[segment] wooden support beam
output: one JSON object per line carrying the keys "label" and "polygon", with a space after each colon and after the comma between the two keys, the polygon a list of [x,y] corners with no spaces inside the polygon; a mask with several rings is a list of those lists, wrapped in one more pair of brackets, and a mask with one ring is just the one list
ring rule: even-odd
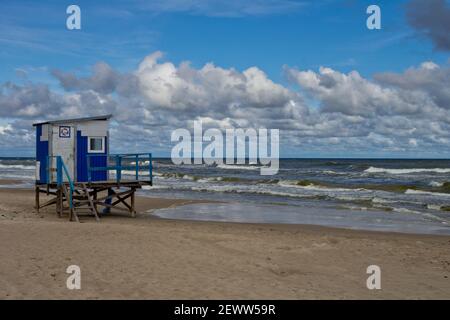
{"label": "wooden support beam", "polygon": [[103,201],[104,200],[111,199],[115,197],[117,195],[122,195],[129,192],[129,190],[117,193],[113,190],[109,191],[112,192],[106,196],[104,196],[100,198],[97,199],[97,203],[99,203]]}
{"label": "wooden support beam", "polygon": [[103,203],[98,203],[98,205],[107,207],[108,208],[115,208],[113,209],[124,211],[129,213],[129,209],[115,206],[111,205],[113,204]]}
{"label": "wooden support beam", "polygon": [[[134,200],[131,200],[131,205],[126,202],[126,199],[131,198],[129,197],[133,198],[136,189],[132,187],[132,189],[120,192],[117,192],[111,189],[108,196],[101,198],[103,199],[98,199],[95,203],[98,205],[103,206],[107,208],[114,208],[120,210],[126,211],[130,213],[131,213],[133,217],[135,214],[134,204]],[[116,198],[118,199],[112,202],[113,203],[109,203],[106,201],[103,202],[100,200],[113,199]],[[121,203],[127,208],[117,207],[118,206],[116,205]]]}
{"label": "wooden support beam", "polygon": [[43,208],[50,205],[55,204],[57,202],[58,198],[54,197],[56,198],[53,198],[44,203],[45,204],[40,205],[39,209],[40,208]]}
{"label": "wooden support beam", "polygon": [[129,205],[124,201],[127,199],[132,195],[133,191],[127,191],[125,195],[124,193],[124,197],[118,194],[115,194],[115,197],[119,200],[114,201],[112,204],[113,206],[119,203],[123,203],[129,210],[131,209],[130,205]]}
{"label": "wooden support beam", "polygon": [[46,190],[42,189],[39,188],[39,191],[40,193],[44,193],[48,195],[55,195],[56,197],[57,193],[56,191],[51,191],[47,192]]}

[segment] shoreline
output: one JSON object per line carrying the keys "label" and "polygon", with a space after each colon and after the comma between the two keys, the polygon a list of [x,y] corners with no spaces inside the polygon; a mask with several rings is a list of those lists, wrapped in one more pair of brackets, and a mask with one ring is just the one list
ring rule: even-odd
{"label": "shoreline", "polygon": [[[258,227],[265,226],[272,228],[278,227],[279,230],[294,231],[308,231],[306,230],[321,232],[329,231],[335,233],[345,233],[383,235],[387,235],[421,237],[445,237],[450,239],[450,235],[444,234],[418,233],[391,231],[368,230],[368,229],[338,227],[315,224],[287,223],[242,222],[228,221],[202,220],[169,218],[161,217],[154,214],[150,211],[161,209],[165,209],[192,204],[219,203],[228,203],[219,201],[175,198],[171,199],[166,198],[142,196],[136,196],[137,202],[136,206],[137,212],[136,218],[131,218],[122,212],[116,212],[112,214],[104,215],[103,217],[112,221],[119,220],[122,222],[129,222],[134,224],[133,221],[144,222],[149,219],[200,224],[221,224],[242,225]],[[17,192],[34,195],[34,190],[27,188],[1,188],[1,184],[10,185],[20,184],[23,181],[13,180],[0,180],[0,195],[5,192],[9,192],[13,193]],[[57,218],[56,212],[50,212],[47,207],[44,212],[48,218],[52,219],[52,213],[54,213],[54,217],[56,221],[64,221],[66,218]],[[93,219],[90,217],[82,217],[84,223]],[[33,205],[31,207],[32,211],[34,211]]]}
{"label": "shoreline", "polygon": [[[81,217],[82,223],[70,222],[64,218],[57,218],[53,207],[47,208],[37,215],[32,208],[35,191],[24,189],[0,189],[0,256],[8,258],[0,260],[0,299],[267,299],[450,299],[450,237],[443,235],[425,235],[343,229],[309,225],[265,224],[162,219],[151,214],[143,215],[143,211],[192,202],[188,200],[136,197],[137,218],[113,214],[103,218],[98,224],[92,217]],[[82,290],[68,290],[65,285],[67,277],[66,267],[73,264],[79,265],[82,271]],[[382,271],[382,290],[367,290],[366,285],[368,265],[379,265]]]}
{"label": "shoreline", "polygon": [[[165,209],[154,214],[159,218],[177,220],[246,223],[281,224],[316,226],[322,226],[328,228],[406,234],[422,234],[450,235],[450,222],[449,217],[445,212],[444,205],[437,209],[431,205],[416,211],[406,205],[401,205],[397,208],[385,207],[384,204],[377,207],[374,203],[384,203],[376,196],[361,208],[347,204],[333,203],[329,204],[320,200],[315,203],[299,204],[295,203],[272,203],[266,200],[262,203],[241,201],[225,194],[221,197],[214,194],[193,194],[175,191],[177,205],[158,206],[154,208],[152,202],[149,206],[153,209]],[[33,180],[5,179],[0,179],[0,189],[34,190]],[[151,199],[160,198],[171,198],[171,192],[147,192],[138,190],[137,196]],[[177,208],[180,204],[187,204],[182,208]],[[350,195],[348,199],[354,199]]]}

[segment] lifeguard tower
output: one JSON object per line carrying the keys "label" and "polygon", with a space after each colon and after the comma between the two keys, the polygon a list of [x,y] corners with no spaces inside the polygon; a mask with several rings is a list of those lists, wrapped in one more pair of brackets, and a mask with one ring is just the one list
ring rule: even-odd
{"label": "lifeguard tower", "polygon": [[[69,212],[69,219],[79,221],[79,213],[87,213],[94,216],[98,222],[100,214],[98,207],[104,207],[101,213],[107,213],[113,208],[126,211],[135,217],[135,191],[145,185],[152,185],[152,153],[124,154],[109,154],[109,133],[108,128],[111,115],[93,117],[47,121],[33,124],[36,129],[36,178],[35,189],[36,193],[35,206],[37,210],[44,207],[55,204],[57,214],[61,217],[65,212]],[[40,204],[40,192],[54,197],[44,203]]]}

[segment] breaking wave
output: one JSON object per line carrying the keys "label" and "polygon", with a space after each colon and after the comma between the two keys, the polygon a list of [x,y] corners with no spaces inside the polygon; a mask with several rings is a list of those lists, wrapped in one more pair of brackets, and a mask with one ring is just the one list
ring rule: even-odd
{"label": "breaking wave", "polygon": [[260,166],[254,165],[233,165],[223,164],[219,164],[218,166],[217,164],[217,168],[223,169],[236,170],[257,170],[264,167]]}
{"label": "breaking wave", "polygon": [[444,193],[434,192],[418,190],[409,189],[405,191],[405,194],[409,194],[426,195],[438,196],[445,197],[450,197],[450,194],[448,193]]}
{"label": "breaking wave", "polygon": [[373,167],[369,167],[368,169],[364,170],[364,172],[369,173],[378,173],[399,174],[419,173],[423,172],[444,173],[450,173],[450,168],[421,168],[399,169],[392,169]]}
{"label": "breaking wave", "polygon": [[3,169],[17,169],[30,170],[34,170],[35,168],[35,166],[33,165],[28,165],[12,164],[10,165],[0,164],[0,168]]}
{"label": "breaking wave", "polygon": [[324,185],[321,184],[316,182],[312,182],[307,180],[297,180],[299,181],[291,180],[282,180],[278,182],[279,187],[280,186],[290,188],[298,188],[303,189],[320,191],[325,192],[329,191],[330,192],[348,192],[361,191],[365,191],[365,189],[361,188],[352,188],[354,189],[349,188],[335,187]]}
{"label": "breaking wave", "polygon": [[429,184],[431,187],[442,187],[444,184],[444,182],[431,181]]}

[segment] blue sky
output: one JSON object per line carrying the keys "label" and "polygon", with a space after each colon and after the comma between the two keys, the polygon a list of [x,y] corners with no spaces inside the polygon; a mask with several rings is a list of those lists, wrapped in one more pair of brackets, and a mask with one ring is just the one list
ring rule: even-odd
{"label": "blue sky", "polygon": [[[345,72],[357,67],[361,74],[367,76],[380,71],[401,71],[408,67],[430,59],[440,64],[448,58],[448,54],[434,50],[431,43],[414,37],[405,20],[403,9],[406,1],[376,1],[382,10],[382,30],[369,31],[366,27],[366,8],[375,1],[285,1],[290,5],[275,4],[259,14],[241,13],[238,5],[222,12],[214,7],[198,12],[192,9],[162,9],[148,1],[38,1],[7,1],[2,1],[2,44],[1,57],[3,65],[0,76],[5,81],[15,78],[16,68],[48,67],[87,72],[92,65],[99,61],[104,61],[121,70],[133,69],[148,53],[158,50],[166,53],[166,57],[175,63],[187,60],[199,67],[208,62],[212,62],[223,67],[234,67],[240,70],[257,65],[276,81],[283,81],[281,71],[283,65],[314,69],[326,65]],[[67,15],[64,10],[72,3],[79,5],[82,11],[82,31],[68,31],[65,26]],[[36,76],[45,77],[37,72]]]}
{"label": "blue sky", "polygon": [[[189,61],[191,70],[199,71],[210,61],[219,68],[244,73],[248,68],[255,67],[262,71],[270,81],[291,92],[287,94],[312,109],[330,109],[332,104],[320,89],[309,86],[306,73],[294,74],[296,70],[302,72],[310,70],[319,75],[320,66],[330,68],[336,72],[335,76],[346,81],[342,76],[356,70],[364,81],[372,82],[376,74],[387,73],[402,75],[410,68],[420,68],[422,63],[431,61],[441,69],[448,69],[449,52],[407,19],[407,8],[412,1],[361,1],[351,0],[297,1],[293,0],[221,1],[170,0],[166,1],[16,1],[2,0],[0,14],[0,84],[11,83],[19,87],[21,93],[44,86],[59,99],[75,94],[83,95],[92,88],[63,86],[60,78],[54,75],[54,70],[72,74],[78,79],[87,78],[93,80],[93,67],[101,61],[120,74],[134,74],[145,57],[157,51],[163,54],[158,63],[171,62],[177,69],[183,61]],[[319,145],[313,141],[282,152],[285,156],[329,156],[347,154],[358,156],[411,156],[417,154],[417,149],[393,150],[383,145],[365,149],[360,146],[346,150],[349,140],[364,136],[370,138],[370,132],[349,134],[344,138],[321,134],[308,134],[311,139],[337,138],[342,139],[333,150],[325,141],[319,149],[309,147]],[[54,115],[56,108],[45,106],[53,102],[45,102],[36,112],[9,116],[4,111],[0,117],[0,136],[1,156],[15,151],[7,146],[11,138],[4,135],[7,126],[26,128],[24,123]],[[421,149],[421,136],[393,138],[386,131],[380,132],[375,127],[371,136],[388,138],[396,142],[418,140],[421,156],[439,156],[446,137],[436,137],[435,142],[424,141]],[[378,4],[382,11],[382,30],[368,30],[366,26],[366,8],[371,4]],[[81,9],[82,30],[66,30],[66,7],[76,3]],[[156,112],[165,106],[143,99],[138,106]],[[116,105],[124,101],[118,92],[99,92]],[[290,126],[286,126],[289,137],[300,141],[306,137]],[[33,145],[26,139],[21,142],[20,153],[31,154]],[[350,124],[348,116],[372,117],[371,121],[376,121],[375,116],[360,112],[342,112]],[[156,148],[163,155],[167,155],[167,148],[152,139],[151,147]],[[212,117],[218,122],[227,118],[238,119],[224,112],[222,116]],[[421,114],[412,115],[394,114],[418,121]],[[378,82],[379,88],[386,89],[393,85],[392,81],[383,83]],[[123,124],[129,129],[134,120],[122,118]],[[4,100],[12,100],[12,93],[3,91]],[[238,101],[242,109],[255,107]],[[406,84],[400,88],[400,96],[405,96]],[[438,105],[445,117],[449,110]],[[224,102],[224,108],[229,108],[234,101]],[[192,113],[192,119],[207,114]],[[448,123],[444,121],[440,126],[442,130]],[[10,107],[6,102],[1,108],[5,109]],[[81,106],[77,113],[84,115]],[[448,6],[448,1],[433,1],[443,3]],[[415,87],[415,92],[426,90]],[[139,124],[145,128],[145,121]]]}

